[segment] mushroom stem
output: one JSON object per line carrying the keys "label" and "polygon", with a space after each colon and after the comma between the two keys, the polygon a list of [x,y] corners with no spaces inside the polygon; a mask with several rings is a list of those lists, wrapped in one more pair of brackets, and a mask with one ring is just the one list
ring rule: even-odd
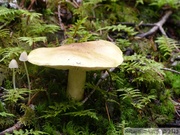
{"label": "mushroom stem", "polygon": [[79,69],[70,69],[69,71],[68,78],[67,93],[71,98],[78,101],[82,99],[84,94],[84,87],[86,79],[86,71]]}
{"label": "mushroom stem", "polygon": [[14,68],[13,69],[13,77],[12,78],[13,82],[13,86],[14,90],[16,89],[15,78],[15,73],[16,75],[15,71],[16,72]]}

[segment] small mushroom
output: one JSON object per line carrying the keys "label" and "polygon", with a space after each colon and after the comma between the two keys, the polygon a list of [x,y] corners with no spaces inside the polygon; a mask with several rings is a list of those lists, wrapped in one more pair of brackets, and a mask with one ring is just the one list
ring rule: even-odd
{"label": "small mushroom", "polygon": [[15,73],[16,75],[15,68],[18,68],[18,65],[16,60],[14,59],[12,59],[9,64],[9,68],[13,70],[13,75],[12,78],[14,91],[16,89],[15,78]]}
{"label": "small mushroom", "polygon": [[69,70],[67,92],[69,96],[73,99],[77,100],[81,100],[82,99],[84,94],[84,90],[83,88],[85,84],[86,76],[86,71],[107,69],[109,68],[116,67],[122,63],[123,61],[122,53],[120,49],[114,44],[108,41],[102,40],[98,40],[100,41],[94,41],[79,43],[74,43],[67,45],[63,45],[59,47],[43,48],[39,48],[32,51],[30,53],[28,56],[28,61],[33,64],[41,66],[45,66],[54,68],[58,69]]}
{"label": "small mushroom", "polygon": [[18,68],[18,65],[16,60],[14,59],[12,59],[9,64],[9,68],[14,69],[14,68]]}
{"label": "small mushroom", "polygon": [[[31,88],[30,84],[30,80],[28,71],[26,63],[27,60],[28,62],[28,58],[27,53],[25,50],[24,52],[22,52],[19,58],[19,60],[23,62],[24,64],[24,66],[26,73],[28,85],[28,89],[30,90]],[[29,92],[28,104],[30,104],[31,95]]]}
{"label": "small mushroom", "polygon": [[27,54],[27,52],[25,51],[23,52],[22,52],[19,58],[19,60],[24,62],[27,61],[28,61]]}

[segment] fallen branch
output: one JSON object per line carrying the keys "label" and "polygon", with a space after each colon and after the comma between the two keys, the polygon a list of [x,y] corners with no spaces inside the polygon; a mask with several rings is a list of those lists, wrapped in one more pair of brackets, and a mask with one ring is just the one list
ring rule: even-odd
{"label": "fallen branch", "polygon": [[7,133],[13,133],[14,130],[18,130],[22,128],[23,124],[19,122],[16,123],[16,124],[9,128],[1,132],[0,131],[0,135],[5,135]]}
{"label": "fallen branch", "polygon": [[166,68],[161,68],[161,70],[164,70],[172,72],[178,74],[180,74],[180,72],[177,71],[172,69]]}
{"label": "fallen branch", "polygon": [[138,39],[143,38],[150,35],[154,33],[159,29],[163,35],[167,36],[162,26],[163,26],[163,25],[167,20],[172,13],[172,11],[167,11],[160,21],[154,24],[154,27],[149,30],[148,32],[136,35],[135,39],[136,37]]}

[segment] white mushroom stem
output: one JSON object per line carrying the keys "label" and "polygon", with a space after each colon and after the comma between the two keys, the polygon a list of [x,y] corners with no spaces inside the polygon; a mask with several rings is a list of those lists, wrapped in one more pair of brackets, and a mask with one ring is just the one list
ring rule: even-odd
{"label": "white mushroom stem", "polygon": [[71,69],[69,70],[68,79],[67,92],[69,96],[73,99],[78,101],[82,99],[84,94],[84,87],[86,79],[86,71],[79,69]]}

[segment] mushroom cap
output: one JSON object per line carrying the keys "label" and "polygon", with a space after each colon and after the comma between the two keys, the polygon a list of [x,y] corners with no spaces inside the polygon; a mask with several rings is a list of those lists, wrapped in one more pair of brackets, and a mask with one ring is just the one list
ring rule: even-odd
{"label": "mushroom cap", "polygon": [[67,45],[63,45],[58,47],[44,48],[39,48],[32,51],[30,53],[28,56],[28,61],[33,64],[41,66],[45,66],[54,68],[59,69],[71,69],[75,67],[84,69],[85,70],[92,70],[105,69],[113,67],[117,67],[119,65],[123,62],[122,51],[114,44],[108,41],[102,40],[97,40],[99,41],[94,41],[79,43],[74,43]]}
{"label": "mushroom cap", "polygon": [[23,51],[25,52],[22,52],[19,58],[19,60],[24,62],[27,61],[28,61],[27,52]]}
{"label": "mushroom cap", "polygon": [[9,68],[12,68],[10,69],[14,68],[18,68],[18,65],[16,60],[14,59],[12,59],[9,64]]}

